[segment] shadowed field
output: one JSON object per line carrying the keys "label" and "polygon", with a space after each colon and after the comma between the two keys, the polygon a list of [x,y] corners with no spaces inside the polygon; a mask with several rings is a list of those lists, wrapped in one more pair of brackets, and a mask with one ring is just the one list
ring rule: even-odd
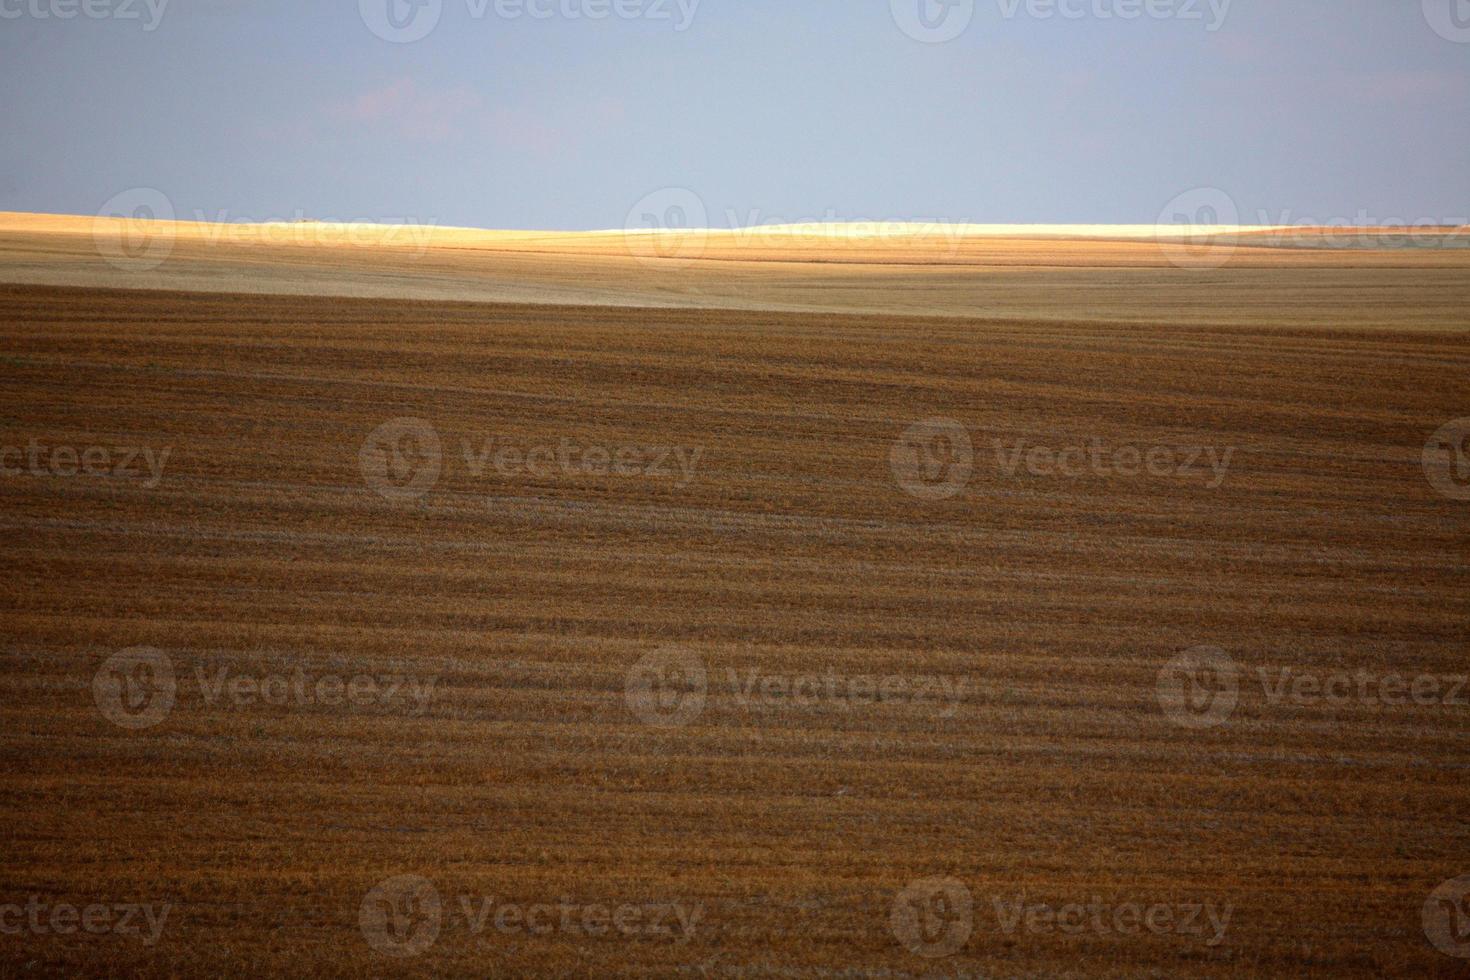
{"label": "shadowed field", "polygon": [[[1437,493],[1422,462],[1426,439],[1469,409],[1466,253],[1238,250],[1222,270],[1173,269],[1149,242],[1116,245],[970,243],[971,264],[898,264],[891,283],[869,263],[699,262],[676,270],[626,257],[536,261],[528,252],[396,257],[380,250],[336,268],[322,250],[177,246],[158,272],[124,273],[66,234],[6,236],[0,290],[1,448],[0,521],[7,541],[0,690],[0,810],[10,834],[0,860],[0,901],[170,903],[158,938],[49,931],[0,936],[0,972],[347,975],[816,976],[1463,975],[1426,937],[1422,911],[1436,885],[1470,871],[1470,690],[1461,690],[1470,620],[1470,503]],[[1232,711],[1205,690],[1180,709],[1161,693],[1171,660],[1196,647],[1219,647],[1240,669]],[[1310,695],[1291,676],[1435,677],[1436,698]],[[1127,931],[1112,910],[1065,929],[1013,908],[1166,908],[1169,924]],[[974,910],[934,905],[916,933],[893,914],[932,876],[960,882]],[[139,646],[160,651],[175,675],[171,705],[146,728],[118,723],[159,707],[160,672],[109,659]],[[372,889],[395,875],[421,875],[440,904],[380,896]],[[909,432],[927,418],[958,423],[973,445],[969,474],[961,447]],[[253,257],[267,288],[220,292]],[[157,275],[193,291],[95,288]],[[318,682],[370,675],[355,699]],[[381,437],[393,419],[415,419],[408,442]],[[620,930],[586,909],[628,907]]]}

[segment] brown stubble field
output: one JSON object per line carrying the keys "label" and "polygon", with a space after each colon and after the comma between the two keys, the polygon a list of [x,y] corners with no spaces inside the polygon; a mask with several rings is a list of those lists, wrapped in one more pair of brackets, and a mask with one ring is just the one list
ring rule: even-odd
{"label": "brown stubble field", "polygon": [[[1420,459],[1431,432],[1469,413],[1466,260],[1436,252],[1415,263],[1333,255],[1276,267],[1139,268],[1190,302],[1172,319],[1141,280],[1094,262],[1054,295],[1066,315],[985,307],[982,297],[1048,294],[992,266],[946,273],[905,264],[897,283],[839,295],[834,312],[698,307],[690,299],[565,305],[220,292],[125,289],[94,281],[0,286],[1,446],[169,448],[161,475],[10,473],[0,478],[4,539],[0,903],[171,903],[159,939],[46,931],[0,935],[0,973],[682,976],[1014,976],[1465,975],[1427,940],[1420,912],[1436,885],[1470,872],[1470,705],[1271,700],[1256,671],[1453,677],[1467,670],[1470,504],[1437,494]],[[1067,447],[1096,441],[1106,447],[1206,447],[1232,455],[1218,486],[1207,468],[1180,475],[1006,471],[1011,446]],[[1229,908],[1228,929],[1136,934],[1002,925],[1015,902]],[[635,935],[471,925],[481,903],[698,909],[694,929]],[[923,500],[900,487],[889,454],[912,423],[952,418],[974,438],[973,474],[953,497]],[[178,679],[173,708],[151,728],[125,729],[100,707],[93,679],[112,655],[140,646],[165,651]],[[375,428],[400,417],[425,420],[442,442],[441,473],[422,496],[389,500],[365,479],[359,452]],[[1241,667],[1237,708],[1210,728],[1178,725],[1160,698],[1160,673],[1179,653],[1218,646]],[[413,957],[384,956],[362,928],[365,896],[398,874],[428,878],[442,902],[437,936]],[[895,903],[913,881],[954,878],[973,895],[972,932],[951,956],[917,956],[890,922]],[[401,677],[436,686],[421,707],[403,693],[360,705],[209,694],[222,669],[227,677]],[[639,659],[668,650],[704,665],[707,697],[685,724],[649,725],[626,690]],[[681,449],[660,472],[501,471],[478,455],[492,445]],[[959,700],[753,695],[764,681],[804,675],[964,682]],[[794,294],[819,307],[822,275],[751,258],[743,272],[653,270],[630,291],[706,277],[732,296]],[[933,275],[951,275],[971,315],[896,315],[877,294],[921,295]],[[1269,322],[1250,276],[1269,275],[1292,316]],[[1326,288],[1353,260],[1366,265],[1350,300]]]}

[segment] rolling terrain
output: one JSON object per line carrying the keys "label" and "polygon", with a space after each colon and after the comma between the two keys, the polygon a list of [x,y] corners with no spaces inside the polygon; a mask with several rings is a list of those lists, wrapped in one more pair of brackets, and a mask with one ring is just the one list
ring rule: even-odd
{"label": "rolling terrain", "polygon": [[[624,237],[440,232],[428,245],[202,241],[180,230],[154,269],[108,261],[91,222],[9,216],[0,223],[0,518],[6,542],[0,658],[0,904],[167,903],[156,937],[54,928],[0,935],[0,973],[591,976],[1464,976],[1466,960],[1439,952],[1426,934],[1425,904],[1440,883],[1469,873],[1470,666],[1470,505],[1426,468],[1426,442],[1470,409],[1470,251],[1231,244],[1219,268],[1171,265],[1155,241],[997,236],[701,243],[693,256],[636,254]],[[1233,670],[1170,701],[1181,654],[1219,650]],[[958,883],[974,905],[904,918],[935,879]],[[1123,906],[1161,910],[1153,928],[1124,928]],[[1039,908],[1097,907],[1066,929]]]}
{"label": "rolling terrain", "polygon": [[0,267],[6,282],[115,288],[569,305],[859,313],[1149,324],[1463,331],[1470,302],[1470,230],[1409,235],[1401,230],[1287,228],[1156,241],[1139,226],[1123,226],[1128,235],[1070,234],[1044,225],[1031,232],[986,230],[986,226],[896,226],[856,237],[842,224],[656,234],[499,232],[422,226],[165,222],[0,213]]}

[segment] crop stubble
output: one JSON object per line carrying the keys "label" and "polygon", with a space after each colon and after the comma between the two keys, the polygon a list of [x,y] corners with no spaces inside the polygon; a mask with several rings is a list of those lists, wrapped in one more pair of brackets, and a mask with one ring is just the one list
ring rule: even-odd
{"label": "crop stubble", "polygon": [[[15,285],[0,287],[5,403],[0,443],[172,446],[163,480],[27,474],[0,479],[6,549],[0,690],[4,898],[175,902],[167,930],[154,948],[118,937],[4,936],[2,970],[179,972],[472,973],[595,975],[781,975],[851,967],[1005,975],[1454,973],[1422,936],[1419,907],[1435,884],[1468,871],[1465,779],[1470,707],[1270,705],[1251,680],[1256,667],[1451,674],[1465,670],[1469,509],[1432,492],[1419,462],[1429,432],[1467,411],[1465,335],[1438,330],[1013,319],[351,299]],[[693,939],[471,934],[449,923],[422,957],[385,961],[363,941],[357,911],[367,889],[400,872],[426,875],[444,896],[493,895],[505,902],[677,902],[705,907]],[[1023,894],[1028,902],[1206,901],[1235,906],[1226,941],[1215,948],[1185,937],[1003,933],[990,903]],[[226,665],[234,672],[399,673],[440,678],[428,708],[207,704],[194,675]],[[993,443],[1064,446],[1096,439],[1105,445],[1234,447],[1228,476],[1214,489],[1203,478],[1005,473]],[[729,678],[761,673],[965,677],[968,694],[951,717],[930,704],[742,703]],[[472,471],[463,449],[498,443],[699,448],[694,478]],[[107,722],[92,701],[91,677],[108,654],[137,645],[169,651],[181,676],[177,705],[157,728],[129,733]],[[1244,669],[1240,707],[1225,726],[1194,732],[1171,725],[1155,698],[1158,670],[1181,649],[1222,646]],[[929,874],[957,877],[976,894],[976,932],[959,955],[934,963],[912,956],[888,929],[893,895]],[[895,485],[888,450],[908,424],[931,416],[959,420],[975,437],[975,474],[956,498],[924,503]],[[367,433],[395,416],[428,420],[444,442],[443,475],[421,501],[393,502],[364,485],[357,454]],[[697,652],[710,674],[705,711],[685,728],[649,728],[628,709],[624,678],[641,655],[668,643]],[[1411,320],[1419,290],[1400,288]]]}

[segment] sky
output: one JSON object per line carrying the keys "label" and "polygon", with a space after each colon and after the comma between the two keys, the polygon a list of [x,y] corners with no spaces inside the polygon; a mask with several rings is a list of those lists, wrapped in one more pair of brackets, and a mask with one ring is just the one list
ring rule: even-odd
{"label": "sky", "polygon": [[1227,201],[1242,223],[1470,221],[1470,0],[0,0],[0,210],[96,214],[144,188],[159,192],[178,218],[212,220],[326,219],[554,230],[621,228],[645,219],[723,227],[804,220],[1154,223],[1176,202]]}

